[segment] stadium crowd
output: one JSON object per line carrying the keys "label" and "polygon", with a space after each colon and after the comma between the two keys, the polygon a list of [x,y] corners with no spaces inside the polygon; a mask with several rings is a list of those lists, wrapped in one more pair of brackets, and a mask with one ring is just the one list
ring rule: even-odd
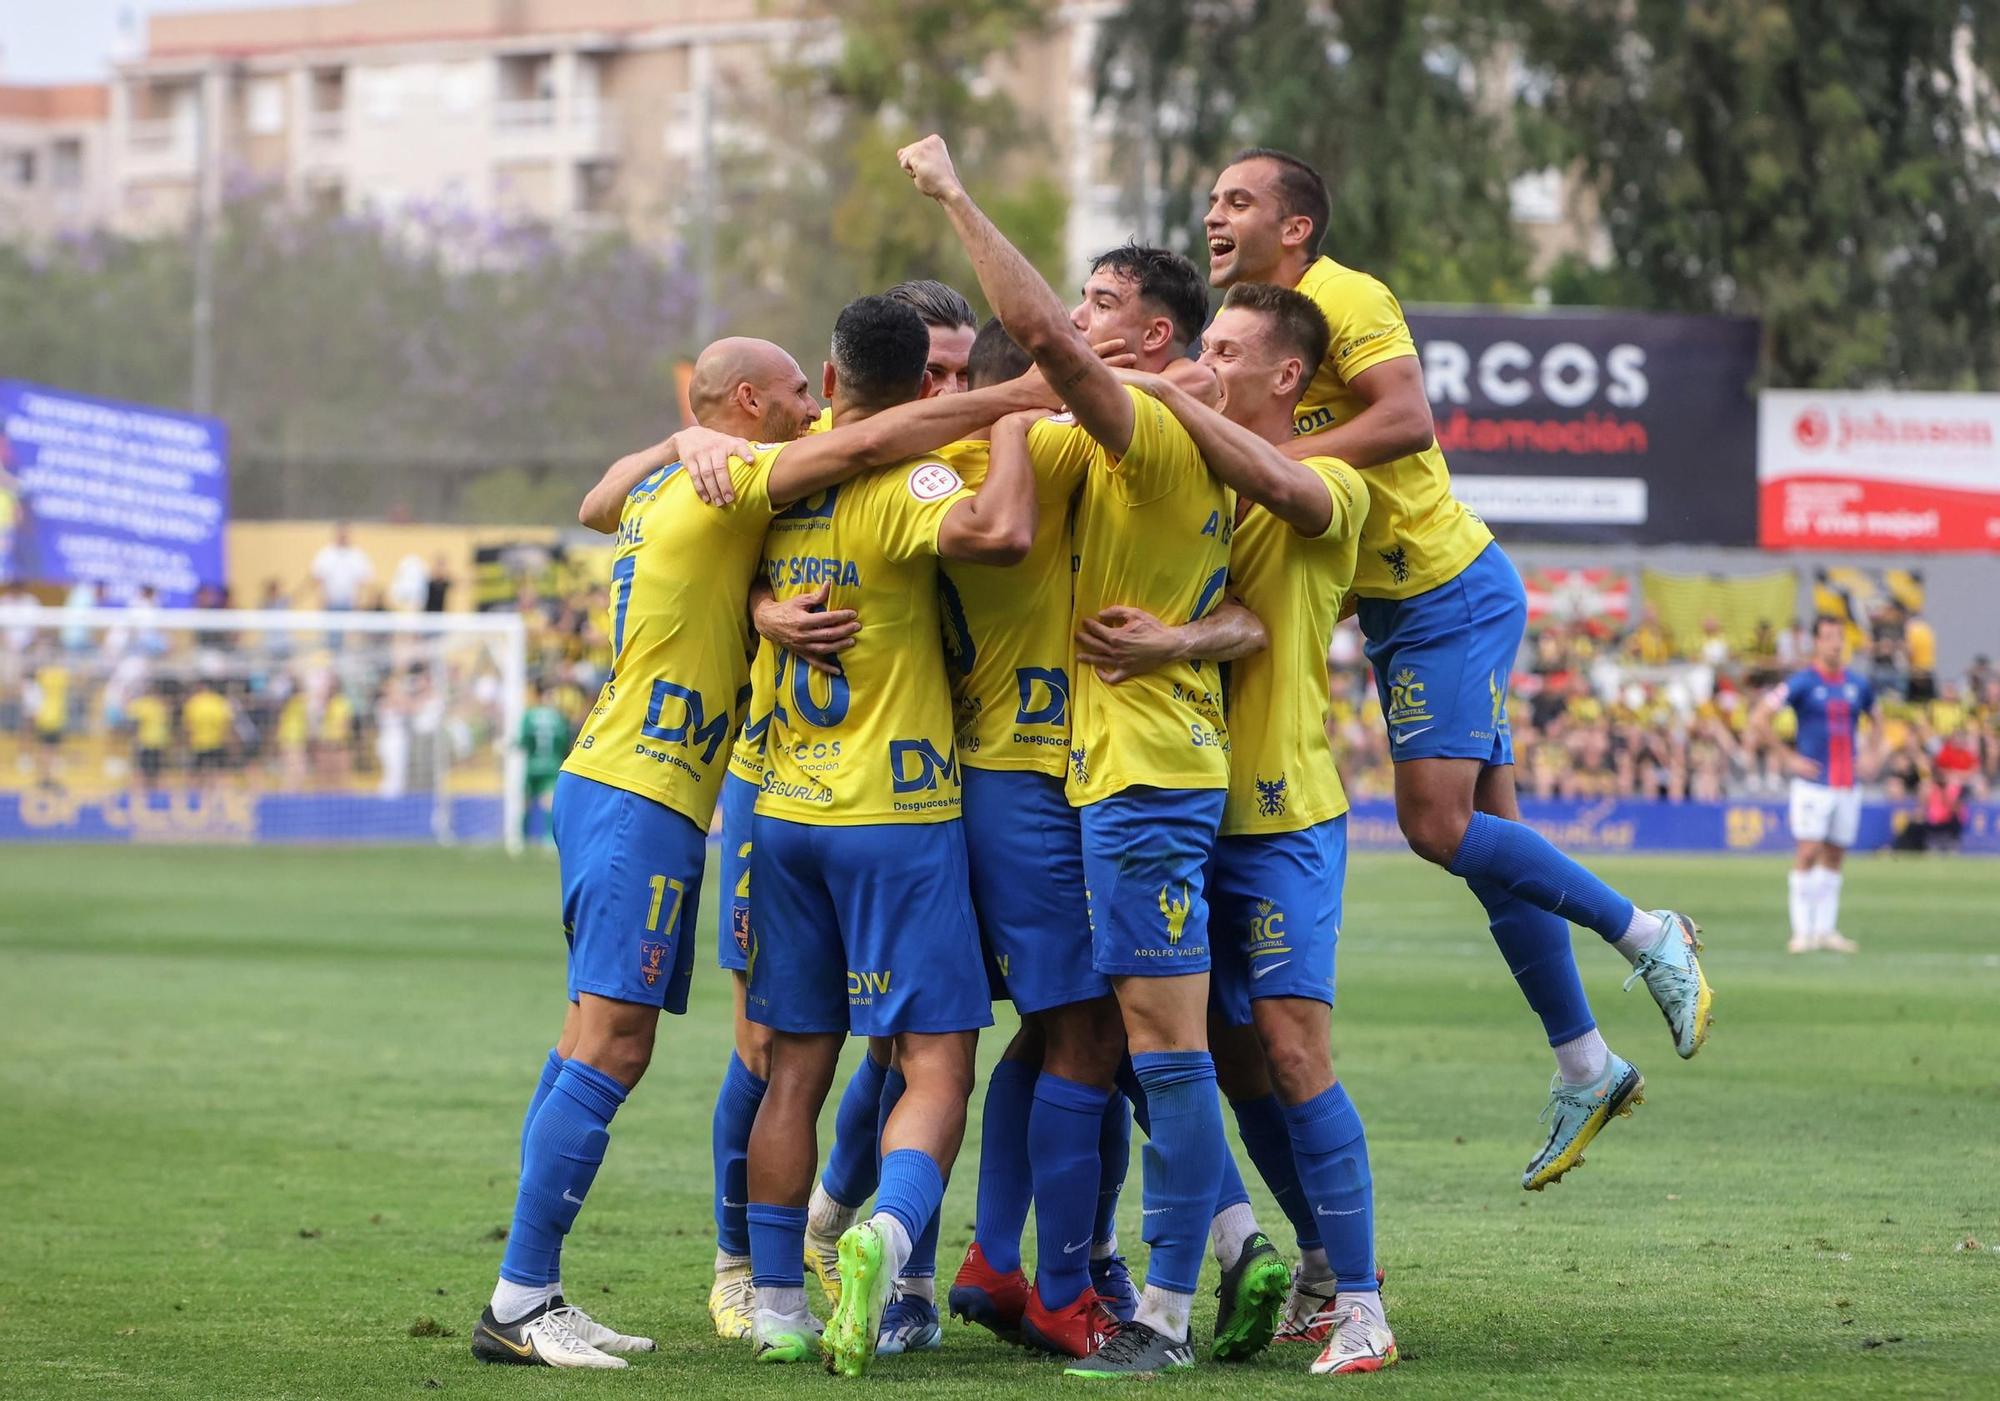
{"label": "stadium crowd", "polygon": [[[497,780],[498,764],[483,761],[502,737],[497,660],[461,646],[442,653],[413,639],[355,636],[336,650],[319,634],[171,634],[148,625],[143,594],[114,628],[7,629],[0,644],[0,734],[37,738],[38,759],[18,759],[12,780],[84,782],[78,760],[97,749],[131,756],[111,769],[147,786],[183,774],[244,774],[259,787],[292,791],[425,791],[451,770],[476,770]],[[1791,776],[1789,712],[1764,732],[1750,722],[1757,697],[1810,662],[1804,623],[1780,630],[1761,623],[1750,647],[1734,647],[1714,622],[1694,646],[1680,645],[1649,608],[1632,621],[1548,621],[1531,632],[1516,667],[1509,702],[1523,791],[1547,798],[1647,798],[1671,802],[1781,797]],[[2000,789],[2000,668],[1980,655],[1961,677],[1938,676],[1930,624],[1887,602],[1850,629],[1854,665],[1874,682],[1883,700],[1864,754],[1863,783],[1886,800],[1914,802],[1921,819],[1944,823]],[[611,667],[607,587],[553,571],[554,587],[521,579],[510,605],[526,622],[530,687],[576,729]],[[1388,796],[1394,776],[1375,689],[1352,621],[1338,631],[1329,661],[1330,732],[1346,786],[1356,795]],[[276,578],[260,587],[256,607],[439,611],[454,580],[439,560],[422,581],[330,598],[318,582],[302,598]],[[102,606],[86,584],[63,602],[71,612]],[[33,594],[15,589],[0,603],[33,604]],[[220,591],[205,595],[198,606],[227,607]]]}

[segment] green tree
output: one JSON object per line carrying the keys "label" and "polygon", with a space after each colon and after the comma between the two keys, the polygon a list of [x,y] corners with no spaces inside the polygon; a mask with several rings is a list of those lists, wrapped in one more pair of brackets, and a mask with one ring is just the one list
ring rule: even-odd
{"label": "green tree", "polygon": [[1568,133],[1577,166],[1598,190],[1616,258],[1610,270],[1560,269],[1556,281],[1562,297],[1762,317],[1767,331],[1767,376],[1773,384],[1808,387],[2000,388],[2000,109],[1995,103],[2000,4],[1981,0],[1566,0],[1539,6],[1528,23],[1530,63],[1549,77],[1545,112]]}
{"label": "green tree", "polygon": [[969,184],[998,222],[1044,272],[1059,275],[1066,204],[1060,186],[1044,172],[1052,149],[1046,128],[1017,105],[1008,82],[994,80],[998,59],[1046,30],[1051,0],[836,0],[826,7],[840,26],[831,53],[808,53],[777,77],[775,99],[764,108],[757,148],[725,163],[725,195],[731,215],[724,243],[724,303],[733,324],[804,350],[818,351],[841,304],[912,277],[937,277],[976,295],[973,273],[947,223],[914,193],[893,159],[898,148],[932,131],[944,133]]}
{"label": "green tree", "polygon": [[1299,154],[1322,172],[1334,197],[1326,251],[1382,277],[1407,298],[1444,301],[1507,301],[1526,294],[1526,255],[1509,217],[1509,180],[1541,163],[1536,147],[1548,145],[1531,111],[1518,111],[1504,42],[1512,6],[1493,0],[1259,0],[1248,3],[1189,5],[1180,0],[1130,0],[1105,27],[1099,65],[1100,98],[1117,118],[1123,150],[1131,152],[1126,198],[1150,235],[1185,251],[1198,247],[1209,182],[1232,152],[1250,144],[1275,146]]}

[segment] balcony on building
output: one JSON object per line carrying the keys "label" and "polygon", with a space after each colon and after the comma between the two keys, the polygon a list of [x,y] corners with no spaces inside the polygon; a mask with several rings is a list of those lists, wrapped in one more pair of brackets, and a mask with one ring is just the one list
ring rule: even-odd
{"label": "balcony on building", "polygon": [[306,136],[311,143],[322,146],[338,144],[344,140],[348,131],[347,117],[348,107],[345,69],[336,67],[314,68],[309,74],[306,122]]}
{"label": "balcony on building", "polygon": [[123,135],[123,157],[127,174],[134,179],[193,174],[197,164],[201,92],[197,78],[139,78],[130,88],[128,117]]}

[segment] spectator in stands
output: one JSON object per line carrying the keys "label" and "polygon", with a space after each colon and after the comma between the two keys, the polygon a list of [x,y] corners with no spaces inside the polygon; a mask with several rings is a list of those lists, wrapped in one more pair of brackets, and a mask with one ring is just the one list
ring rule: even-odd
{"label": "spectator in stands", "polygon": [[447,612],[449,592],[452,586],[449,558],[441,551],[433,560],[426,586],[423,611],[433,614]]}
{"label": "spectator in stands", "polygon": [[1913,702],[1927,701],[1936,694],[1936,639],[1934,629],[1919,613],[1908,614],[1904,627],[1904,654],[1907,667],[1907,698]]}
{"label": "spectator in stands", "polygon": [[363,590],[373,581],[375,574],[373,563],[365,552],[353,545],[349,526],[345,521],[335,524],[333,540],[317,551],[309,571],[319,590],[322,610],[332,612],[354,611],[361,606]]}

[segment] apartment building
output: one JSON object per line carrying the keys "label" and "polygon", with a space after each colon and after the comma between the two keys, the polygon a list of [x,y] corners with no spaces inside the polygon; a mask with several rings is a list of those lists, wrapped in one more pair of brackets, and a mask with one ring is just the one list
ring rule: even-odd
{"label": "apartment building", "polygon": [[[768,90],[773,66],[833,53],[835,30],[809,0],[346,0],[318,5],[153,15],[142,54],[120,65],[109,91],[105,218],[120,228],[139,230],[184,222],[203,187],[211,201],[233,180],[269,184],[329,209],[394,211],[416,202],[545,220],[566,228],[621,225],[645,236],[671,231],[693,214],[712,162],[766,138],[745,115]],[[1071,241],[1078,250],[1121,237],[1109,154],[1090,147],[1089,68],[1096,20],[1110,4],[1066,6],[1049,33],[1006,59],[1010,82],[1020,81],[1023,110],[1047,116],[1052,153],[1066,175],[1072,211]]]}
{"label": "apartment building", "polygon": [[100,217],[108,202],[107,141],[108,88],[100,84],[30,86],[0,85],[0,238],[44,239],[62,230],[89,225]]}

